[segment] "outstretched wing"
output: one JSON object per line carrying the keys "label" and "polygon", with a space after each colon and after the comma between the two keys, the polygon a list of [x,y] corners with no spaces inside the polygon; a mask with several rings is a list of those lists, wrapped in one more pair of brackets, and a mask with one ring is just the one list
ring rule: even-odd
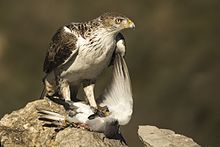
{"label": "outstretched wing", "polygon": [[46,54],[46,57],[44,63],[43,70],[45,73],[49,73],[57,67],[67,62],[73,55],[77,54],[77,48],[76,46],[77,38],[75,34],[75,33],[65,26],[57,30],[57,31],[52,38],[52,40],[49,46],[49,48]]}
{"label": "outstretched wing", "polygon": [[100,97],[99,102],[100,106],[107,106],[113,117],[114,118],[118,121],[120,125],[124,125],[128,123],[131,117],[133,110],[133,102],[131,85],[129,73],[126,63],[124,59],[120,54],[116,54],[113,67],[113,75],[111,83],[108,86],[105,90],[104,94]]}

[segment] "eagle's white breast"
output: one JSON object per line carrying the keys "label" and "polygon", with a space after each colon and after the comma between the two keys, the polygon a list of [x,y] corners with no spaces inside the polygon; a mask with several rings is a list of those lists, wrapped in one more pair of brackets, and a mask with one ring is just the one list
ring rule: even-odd
{"label": "eagle's white breast", "polygon": [[[78,54],[71,65],[66,70],[61,73],[61,77],[66,79],[70,82],[80,82],[80,80],[89,79],[95,79],[109,64],[116,45],[115,39],[113,35],[107,35],[104,37],[100,38],[98,45],[90,44],[89,39],[86,39],[81,36],[79,36],[77,41],[76,46],[78,49]],[[95,39],[94,42],[96,41]]]}

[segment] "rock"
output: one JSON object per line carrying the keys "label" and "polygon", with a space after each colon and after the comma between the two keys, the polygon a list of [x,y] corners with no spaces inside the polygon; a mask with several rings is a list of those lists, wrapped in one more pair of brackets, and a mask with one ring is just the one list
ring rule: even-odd
{"label": "rock", "polygon": [[175,132],[171,130],[165,129],[160,129],[154,126],[150,126],[146,125],[147,126],[139,126],[138,133],[139,137],[143,144],[147,147],[200,147],[200,145],[199,145],[192,140],[192,139],[185,136],[179,134],[175,134]]}
{"label": "rock", "polygon": [[[45,126],[45,122],[38,120],[38,114],[36,108],[41,109],[52,110],[61,114],[65,113],[63,106],[48,101],[44,99],[45,100],[37,100],[29,103],[23,108],[19,110],[15,111],[10,114],[6,114],[0,121],[0,146],[9,147],[40,146],[80,147],[120,147],[127,146],[119,140],[105,138],[104,135],[105,134],[93,132],[81,129],[70,127],[63,129],[58,129],[55,127],[51,127]],[[182,135],[176,134],[173,131],[165,129],[160,129],[154,126],[139,126],[138,135],[144,145],[148,147],[201,147],[191,139]]]}
{"label": "rock", "polygon": [[38,114],[36,108],[44,109],[48,110],[52,110],[61,114],[65,112],[63,107],[52,102],[49,103],[47,100],[36,100],[36,101],[28,103],[25,107],[19,110],[15,111],[10,114],[5,115],[0,122],[0,146],[11,147],[11,146],[15,147],[34,146],[46,146],[75,147],[98,147],[96,146],[103,147],[108,147],[112,146],[117,147],[122,147],[127,145],[120,143],[122,142],[118,140],[105,138],[102,133],[91,132],[86,130],[75,128],[68,127],[62,130],[57,131],[57,128],[53,127],[49,127],[43,126],[45,122],[38,120]]}

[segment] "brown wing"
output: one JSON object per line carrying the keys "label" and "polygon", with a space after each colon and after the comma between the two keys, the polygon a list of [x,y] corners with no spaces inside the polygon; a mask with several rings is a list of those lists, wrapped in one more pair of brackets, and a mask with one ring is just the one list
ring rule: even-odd
{"label": "brown wing", "polygon": [[57,31],[52,38],[49,48],[46,54],[46,57],[44,63],[43,70],[45,73],[49,73],[57,67],[61,65],[67,61],[73,54],[77,49],[76,48],[76,43],[77,39],[75,35],[73,33],[65,31],[65,26],[61,28],[57,30]]}

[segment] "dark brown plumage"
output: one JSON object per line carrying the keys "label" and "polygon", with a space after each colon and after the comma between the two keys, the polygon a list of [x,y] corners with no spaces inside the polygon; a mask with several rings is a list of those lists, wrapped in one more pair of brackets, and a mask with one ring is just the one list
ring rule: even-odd
{"label": "dark brown plumage", "polygon": [[76,40],[77,40],[76,36],[70,33],[66,33],[64,29],[65,28],[60,28],[54,35],[51,42],[47,53],[46,56],[44,63],[43,70],[45,73],[49,73],[54,69],[56,68],[63,63],[69,58],[72,53],[72,51],[76,49]]}

